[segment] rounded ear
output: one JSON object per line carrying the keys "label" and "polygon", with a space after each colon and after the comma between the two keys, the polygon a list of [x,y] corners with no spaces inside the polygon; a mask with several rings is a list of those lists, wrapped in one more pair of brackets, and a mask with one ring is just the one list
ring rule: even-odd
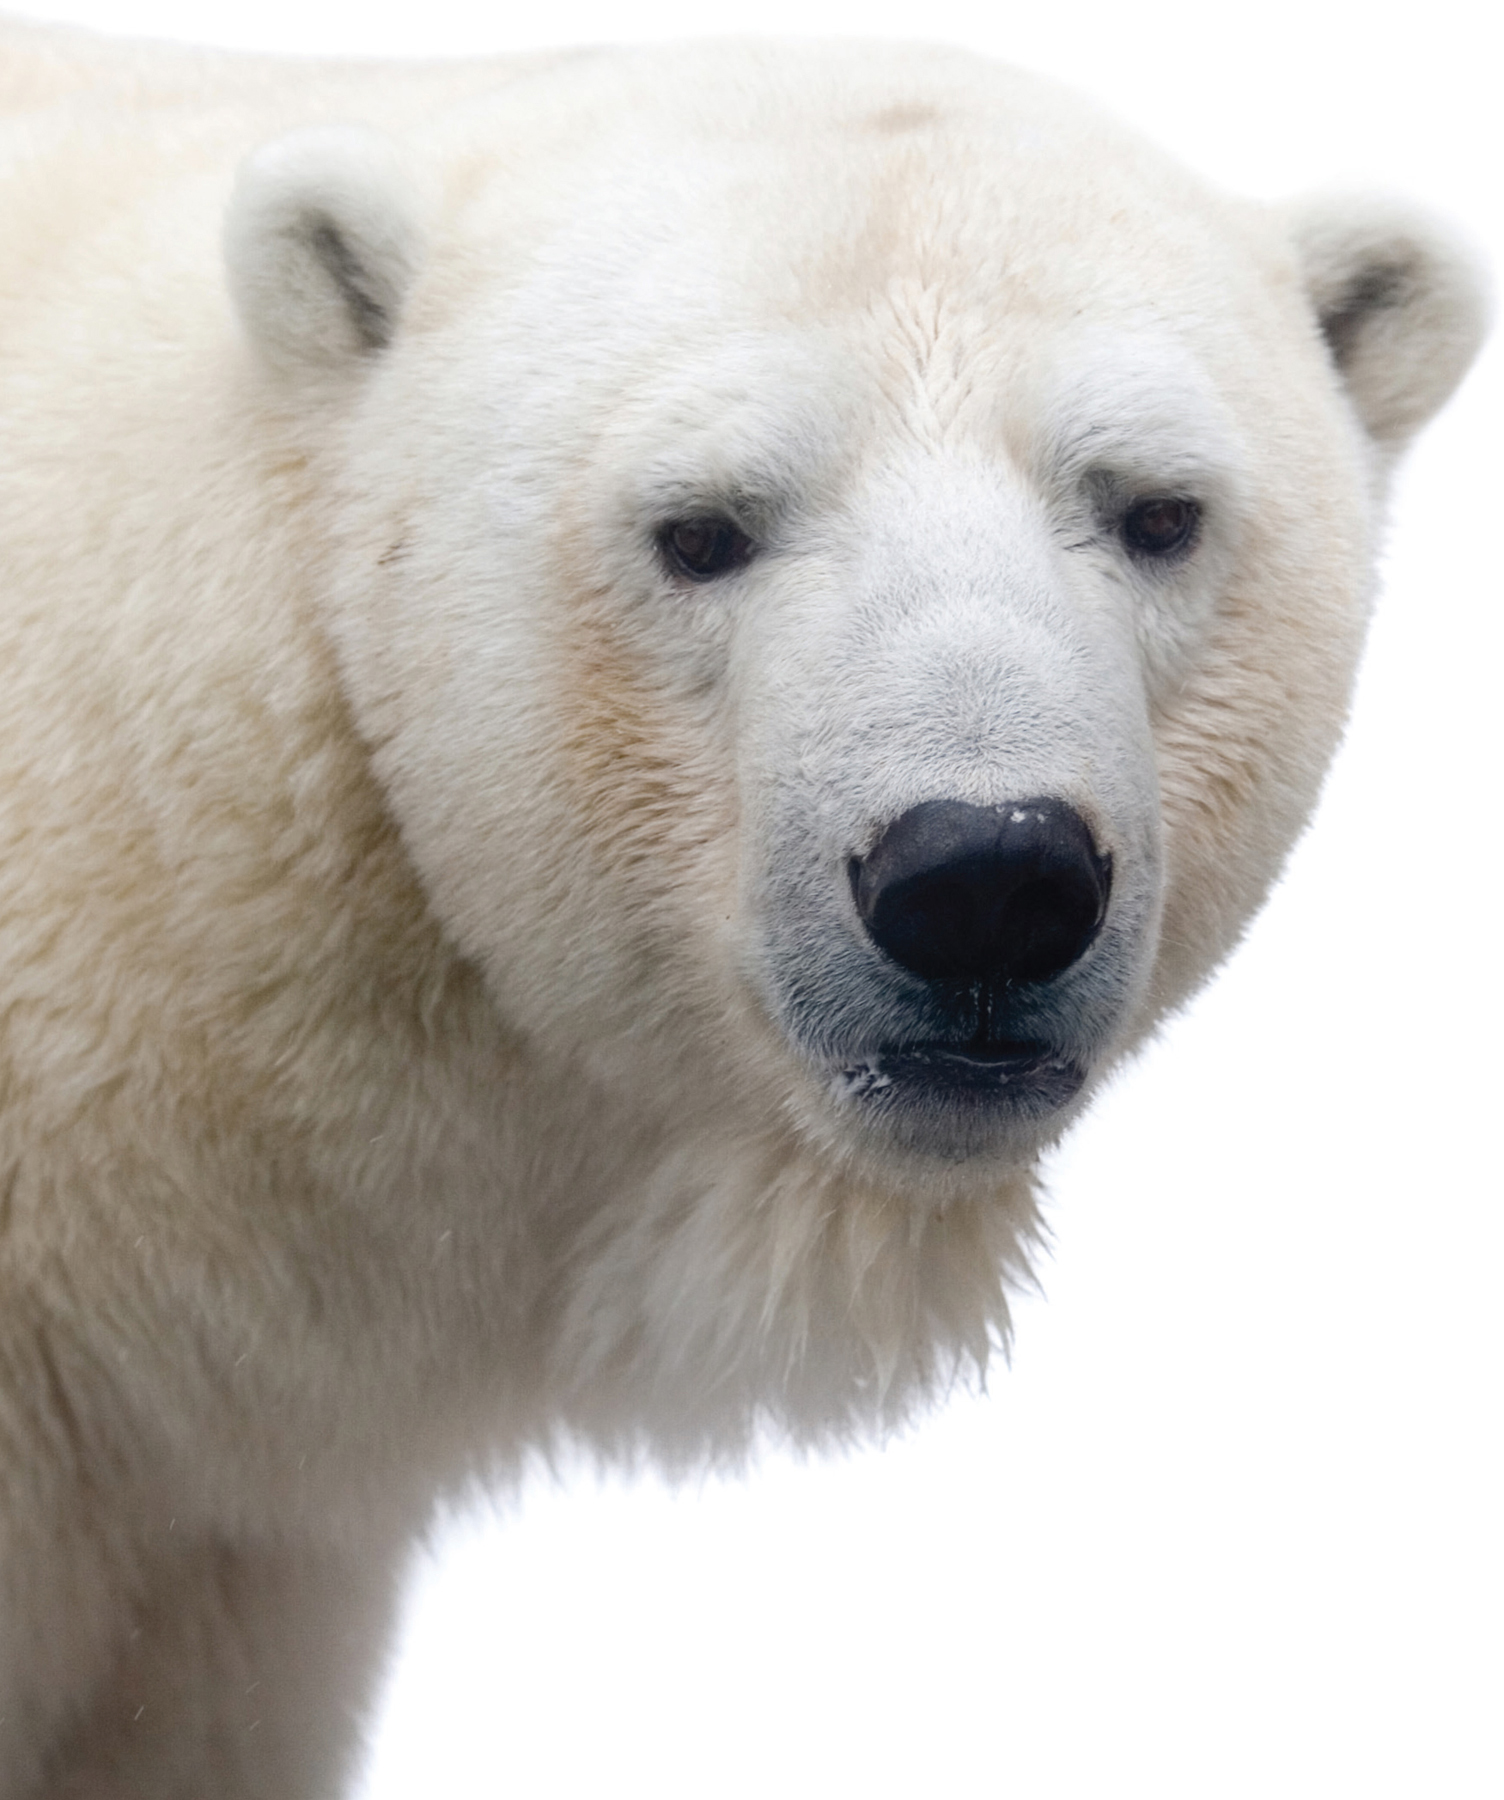
{"label": "rounded ear", "polygon": [[240,169],[225,220],[224,244],[230,292],[248,334],[268,361],[286,373],[338,370],[372,357],[390,342],[424,250],[423,208],[413,179],[392,142],[365,127],[304,128],[275,139],[254,153]]}
{"label": "rounded ear", "polygon": [[1448,399],[1469,366],[1485,334],[1489,310],[1486,280],[1476,258],[1445,224],[1421,208],[1375,197],[1330,196],[1310,200],[1291,210],[1293,233],[1308,293],[1330,352],[1364,427],[1382,448],[1399,451]]}

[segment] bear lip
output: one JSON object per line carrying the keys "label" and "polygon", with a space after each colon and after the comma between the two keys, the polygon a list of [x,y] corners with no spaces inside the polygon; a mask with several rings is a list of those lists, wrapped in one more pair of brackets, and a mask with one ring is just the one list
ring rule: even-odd
{"label": "bear lip", "polygon": [[884,1104],[908,1095],[939,1103],[988,1104],[1037,1116],[1062,1108],[1074,1098],[1086,1081],[1087,1069],[1072,1056],[1043,1042],[1003,1040],[990,1042],[924,1042],[886,1047],[841,1069],[841,1084],[850,1097]]}
{"label": "bear lip", "polygon": [[943,1041],[927,1042],[893,1047],[884,1052],[888,1055],[930,1057],[950,1061],[989,1066],[1003,1064],[1018,1067],[1032,1064],[1057,1054],[1049,1044],[1037,1040],[981,1039],[974,1038],[962,1043]]}

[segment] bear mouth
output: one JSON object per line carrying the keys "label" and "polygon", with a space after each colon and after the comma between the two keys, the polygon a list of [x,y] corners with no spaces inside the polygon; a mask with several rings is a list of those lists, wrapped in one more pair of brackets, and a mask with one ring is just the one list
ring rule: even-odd
{"label": "bear mouth", "polygon": [[878,1111],[918,1108],[969,1113],[1002,1113],[1016,1118],[1041,1119],[1059,1110],[1076,1097],[1087,1079],[1087,1070],[1076,1058],[1045,1043],[1029,1040],[971,1041],[958,1043],[939,1041],[885,1047],[842,1068],[837,1081],[844,1098]]}

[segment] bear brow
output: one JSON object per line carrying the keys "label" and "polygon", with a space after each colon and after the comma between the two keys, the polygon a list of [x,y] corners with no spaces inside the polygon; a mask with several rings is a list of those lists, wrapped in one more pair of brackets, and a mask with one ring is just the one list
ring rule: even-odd
{"label": "bear brow", "polygon": [[881,134],[900,134],[921,129],[941,122],[942,115],[937,107],[919,104],[896,104],[872,113],[865,122],[869,129]]}

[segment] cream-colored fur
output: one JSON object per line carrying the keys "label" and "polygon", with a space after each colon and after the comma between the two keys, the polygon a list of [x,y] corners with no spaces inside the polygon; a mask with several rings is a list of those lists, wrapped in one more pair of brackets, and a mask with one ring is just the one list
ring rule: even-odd
{"label": "cream-colored fur", "polygon": [[[563,1434],[673,1462],[738,1451],[764,1423],[811,1442],[886,1425],[988,1358],[1036,1228],[1029,1166],[1100,1079],[1232,946],[1305,820],[1345,717],[1388,463],[1464,372],[1481,329],[1478,279],[1441,229],[1388,204],[1328,200],[1284,214],[1230,201],[1047,85],[948,52],[719,46],[422,67],[283,65],[3,29],[0,391],[0,1569],[0,1791],[9,1798],[287,1800],[336,1793],[389,1611],[394,1568],[437,1494]],[[937,794],[988,803],[1057,790],[1073,798],[1116,860],[1104,936],[1029,1026],[1070,1039],[1086,1085],[1048,1115],[891,1126],[867,1043],[919,1004],[854,927],[844,869],[902,809]],[[663,520],[712,505],[741,510],[760,554],[728,584],[675,584],[653,546]],[[1205,535],[1183,567],[1132,567],[1098,514],[1166,486],[1205,504]]]}

